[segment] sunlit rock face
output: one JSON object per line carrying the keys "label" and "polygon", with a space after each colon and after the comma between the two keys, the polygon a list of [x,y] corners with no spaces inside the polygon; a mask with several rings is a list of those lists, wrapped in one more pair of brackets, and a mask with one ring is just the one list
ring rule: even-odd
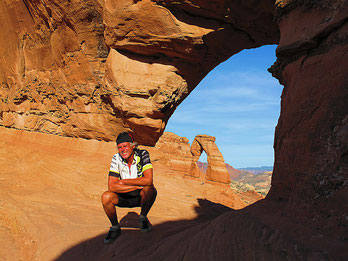
{"label": "sunlit rock face", "polygon": [[173,133],[169,132],[164,132],[158,141],[155,147],[145,147],[150,153],[152,162],[156,173],[160,172],[171,176],[175,176],[182,177],[186,174],[189,173],[192,159],[192,155],[190,151],[190,146],[189,141],[187,138],[179,136]]}
{"label": "sunlit rock face", "polygon": [[[207,181],[214,184],[220,183],[230,184],[230,177],[225,164],[223,156],[215,143],[216,138],[208,135],[197,135],[191,145],[190,144],[188,139],[169,132],[164,132],[154,147],[145,147],[150,153],[152,162],[153,162],[155,171],[181,177],[197,178],[203,182]],[[207,155],[208,167],[206,173],[201,172],[197,165],[197,163],[203,151],[205,151]]]}
{"label": "sunlit rock face", "polygon": [[[301,254],[303,260],[328,260],[332,257],[344,261],[347,236],[348,133],[347,78],[348,1],[336,0],[218,1],[193,1],[107,0],[103,1],[57,0],[43,2],[38,0],[5,0],[0,2],[0,83],[0,124],[8,127],[90,139],[113,140],[119,131],[126,129],[132,131],[136,140],[145,145],[154,145],[162,133],[168,119],[179,104],[211,69],[234,54],[244,49],[279,42],[277,52],[278,60],[270,71],[284,86],[280,116],[275,135],[275,161],[271,191],[263,204],[264,209],[276,203],[283,219],[288,216],[290,220],[321,232],[317,237],[291,234],[300,244],[292,245],[294,255]],[[267,225],[274,228],[273,232],[278,235],[278,228],[288,238],[289,231],[284,227],[280,228],[275,220]],[[260,233],[257,242],[268,250]],[[280,247],[279,256],[272,258],[282,260],[284,247]],[[265,224],[272,214],[264,214]],[[320,246],[318,251],[311,250],[311,246]],[[250,215],[256,215],[256,210],[250,209]],[[241,256],[236,256],[235,260],[243,260]],[[222,224],[217,222],[216,226],[221,228]],[[216,248],[213,241],[210,248]]]}
{"label": "sunlit rock face", "polygon": [[8,127],[38,131],[70,136],[110,140],[114,134],[116,125],[122,121],[109,113],[108,114],[103,102],[103,89],[102,85],[105,69],[103,65],[108,54],[108,49],[104,42],[102,18],[102,8],[96,1],[49,1],[44,4],[40,1],[18,1],[4,1],[0,2],[1,24],[0,36],[1,46],[1,64],[0,68],[1,96],[1,125]]}
{"label": "sunlit rock face", "polygon": [[212,136],[206,135],[197,135],[192,143],[191,148],[192,160],[191,169],[189,175],[199,178],[204,174],[199,170],[197,163],[203,151],[205,151],[207,155],[208,167],[204,178],[202,179],[209,181],[230,184],[230,177],[225,164],[224,159],[222,154],[215,143],[216,138]]}
{"label": "sunlit rock face", "polygon": [[1,43],[0,88],[0,124],[7,127],[37,131],[67,136],[104,140],[114,140],[116,135],[122,130],[130,130],[139,142],[146,145],[154,145],[163,131],[168,119],[178,105],[208,72],[218,64],[241,50],[277,42],[279,38],[278,28],[273,19],[273,1],[249,1],[194,1],[133,1],[125,0],[85,1],[75,0],[67,1],[55,0],[46,2],[30,0],[8,0],[0,2],[1,26],[0,39]]}

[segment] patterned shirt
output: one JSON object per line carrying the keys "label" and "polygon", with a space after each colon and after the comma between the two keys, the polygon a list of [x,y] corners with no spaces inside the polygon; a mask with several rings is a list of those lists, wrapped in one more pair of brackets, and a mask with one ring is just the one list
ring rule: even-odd
{"label": "patterned shirt", "polygon": [[142,177],[145,170],[153,168],[151,163],[149,154],[147,150],[144,150],[134,149],[134,158],[131,167],[129,168],[126,160],[121,157],[119,153],[115,154],[112,159],[109,174],[111,176],[117,177],[121,179],[133,179],[137,178]]}

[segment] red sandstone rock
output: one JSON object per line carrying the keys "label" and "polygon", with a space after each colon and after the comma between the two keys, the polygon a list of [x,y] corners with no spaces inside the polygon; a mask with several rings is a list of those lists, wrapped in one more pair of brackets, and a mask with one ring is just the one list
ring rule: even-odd
{"label": "red sandstone rock", "polygon": [[[348,160],[347,156],[348,140],[348,108],[347,103],[348,97],[347,78],[348,58],[348,49],[347,45],[348,29],[347,21],[348,11],[348,1],[322,1],[312,6],[311,1],[301,4],[296,1],[292,1],[278,10],[281,38],[277,51],[278,60],[272,69],[273,74],[284,84],[281,107],[281,113],[275,136],[275,162],[271,188],[268,199],[283,200],[290,213],[300,220],[304,214],[299,213],[304,209],[317,228],[342,239],[347,235],[345,231],[337,228],[337,224],[341,223],[348,212],[348,203],[345,198],[338,206],[335,202],[336,196],[346,190],[348,178]],[[326,217],[322,214],[330,212],[329,216],[332,221],[326,223]]]}
{"label": "red sandstone rock", "polygon": [[[168,119],[177,106],[212,68],[240,50],[278,42],[279,38],[276,22],[280,28],[281,35],[277,52],[278,60],[271,70],[284,86],[281,115],[276,131],[275,144],[275,163],[271,191],[263,206],[268,212],[262,213],[255,207],[250,209],[247,216],[255,226],[250,231],[251,235],[264,235],[268,241],[257,237],[257,253],[268,260],[269,246],[277,239],[271,252],[273,258],[282,258],[283,248],[291,259],[346,259],[346,255],[347,200],[345,196],[348,178],[347,147],[347,51],[347,26],[348,2],[344,0],[329,1],[299,0],[278,0],[276,21],[273,16],[273,1],[148,1],[78,1],[33,1],[5,0],[0,3],[0,36],[1,50],[0,83],[0,124],[7,127],[31,130],[63,135],[106,140],[114,140],[116,134],[125,129],[144,130],[144,136],[137,137],[141,143],[153,145],[161,134]],[[214,223],[215,231],[203,230],[197,237],[217,238],[228,229],[240,228],[244,219],[230,214]],[[184,253],[188,258],[197,252],[195,247],[187,248],[202,241],[190,238],[190,231],[166,243],[170,246],[180,241],[185,252],[171,247],[173,257]],[[127,77],[121,77],[123,70],[134,74],[135,79],[142,79],[132,68],[141,69],[143,73],[156,81],[146,80],[146,86],[139,91],[139,82],[134,83]],[[204,250],[225,246],[211,241]],[[163,74],[160,80],[155,72],[159,63]],[[287,238],[296,243],[296,249],[289,249]],[[224,258],[234,258],[235,252],[224,252]],[[293,230],[292,220],[305,227]],[[238,240],[243,231],[228,239]],[[310,233],[295,234],[308,228]],[[271,217],[278,215],[284,224]],[[263,231],[278,231],[275,235]],[[128,63],[135,67],[127,68]],[[312,231],[321,231],[318,235]],[[223,257],[217,254],[215,259]]]}
{"label": "red sandstone rock", "polygon": [[208,72],[218,64],[244,48],[249,48],[276,42],[278,38],[278,28],[272,20],[272,1],[268,0],[253,5],[243,4],[238,5],[220,0],[209,4],[201,0],[198,4],[187,1],[131,1],[127,0],[85,1],[76,0],[66,1],[57,0],[45,2],[37,1],[6,0],[0,4],[1,23],[2,29],[0,33],[1,45],[0,54],[3,60],[0,67],[0,106],[1,110],[0,125],[13,128],[32,130],[60,135],[111,141],[121,130],[131,130],[139,142],[146,145],[154,145],[163,132],[167,121],[178,105]]}
{"label": "red sandstone rock", "polygon": [[16,1],[2,1],[0,5],[1,23],[0,37],[2,62],[0,67],[1,97],[0,107],[1,111],[0,124],[7,127],[32,130],[67,136],[108,140],[113,140],[116,132],[123,129],[122,120],[113,116],[109,109],[107,101],[107,94],[101,86],[103,82],[105,69],[104,63],[108,53],[108,49],[104,42],[102,18],[102,6],[96,1],[50,1],[43,3],[39,1]]}
{"label": "red sandstone rock", "polygon": [[[152,161],[156,168],[156,170],[170,175],[174,175],[182,177],[187,176],[193,177],[199,179],[203,182],[207,180],[213,183],[223,183],[230,184],[230,178],[225,165],[223,157],[216,144],[215,143],[215,137],[206,135],[197,135],[192,143],[191,148],[188,139],[169,132],[164,132],[154,148],[150,147],[145,148],[150,152]],[[197,162],[201,155],[204,149],[208,157],[208,165],[206,173],[202,173],[198,167]]]}
{"label": "red sandstone rock", "polygon": [[189,140],[185,137],[181,137],[173,133],[168,132],[164,132],[157,143],[155,147],[145,147],[150,153],[152,162],[155,167],[155,172],[160,172],[164,174],[181,177],[189,173],[192,159],[190,148]]}
{"label": "red sandstone rock", "polygon": [[193,156],[192,161],[191,170],[189,175],[196,177],[200,177],[202,173],[197,165],[197,162],[201,155],[204,149],[205,153],[206,151],[207,157],[208,165],[204,180],[225,183],[230,184],[230,178],[222,155],[215,143],[215,137],[210,136],[206,135],[197,135],[194,140],[191,146],[191,152]]}
{"label": "red sandstone rock", "polygon": [[[108,170],[112,156],[116,150],[116,143],[72,138],[0,127],[0,154],[1,176],[0,203],[0,253],[1,260],[55,260],[63,254],[62,260],[80,260],[83,256],[83,250],[92,260],[114,260],[104,256],[114,252],[113,246],[135,241],[137,247],[143,244],[156,245],[159,241],[182,232],[192,226],[201,225],[225,212],[242,208],[261,198],[257,195],[247,197],[225,186],[214,184],[202,184],[197,180],[182,178],[180,156],[173,155],[186,152],[191,155],[188,140],[171,133],[165,133],[160,146],[162,153],[167,156],[171,152],[170,165],[168,165],[168,159],[152,151],[150,156],[154,165],[154,183],[158,191],[158,197],[148,216],[155,229],[146,236],[138,234],[137,228],[139,208],[131,209],[124,208],[116,210],[123,230],[121,241],[112,246],[103,247],[103,238],[109,229],[109,223],[102,209],[100,198],[101,193],[107,189]],[[132,250],[133,243],[122,247],[125,254],[140,253]],[[93,240],[87,246],[83,246],[85,241]]]}

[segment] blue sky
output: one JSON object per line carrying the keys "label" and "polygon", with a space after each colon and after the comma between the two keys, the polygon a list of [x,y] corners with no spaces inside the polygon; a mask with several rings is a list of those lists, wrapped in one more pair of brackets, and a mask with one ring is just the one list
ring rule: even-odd
{"label": "blue sky", "polygon": [[[280,114],[280,96],[283,88],[278,82],[267,70],[276,60],[275,51],[277,45],[269,45],[254,49],[245,50],[231,57],[211,71],[178,107],[170,119],[165,130],[188,138],[191,144],[196,134],[206,134],[216,137],[216,143],[226,162],[236,168],[267,166],[272,166],[274,161],[274,152],[273,148],[274,132]],[[206,162],[206,154],[199,159]]]}

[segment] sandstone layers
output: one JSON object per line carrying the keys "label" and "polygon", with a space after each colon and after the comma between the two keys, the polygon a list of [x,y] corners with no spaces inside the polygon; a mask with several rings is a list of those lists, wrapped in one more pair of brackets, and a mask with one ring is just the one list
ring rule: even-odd
{"label": "sandstone layers", "polygon": [[[129,0],[81,1],[5,0],[0,3],[1,24],[0,39],[2,48],[0,73],[1,85],[1,105],[0,124],[12,128],[33,130],[61,135],[104,140],[112,140],[121,129],[128,129],[134,132],[137,139],[143,144],[152,145],[157,141],[175,108],[207,73],[218,64],[243,49],[257,47],[265,44],[278,43],[277,61],[271,69],[272,74],[284,85],[280,118],[276,129],[275,142],[275,162],[271,190],[262,207],[271,209],[287,219],[282,221],[314,228],[321,233],[315,236],[310,233],[299,234],[298,230],[282,227],[278,222],[268,223],[272,211],[258,212],[255,206],[246,210],[248,217],[254,216],[257,224],[267,224],[295,242],[287,256],[299,259],[347,259],[348,170],[348,132],[347,79],[348,57],[347,38],[348,26],[347,22],[348,4],[347,0],[285,0],[269,1],[236,0],[192,1],[151,0],[133,1]],[[182,246],[187,257],[196,252],[198,242],[186,236]],[[267,243],[257,242],[264,255],[260,260],[268,260]],[[221,217],[224,222],[214,224],[224,232],[229,225],[229,219]],[[217,229],[209,232],[203,231],[201,235],[211,238],[220,235]],[[282,245],[278,245],[273,259],[283,259]],[[216,242],[208,242],[200,248],[213,251]],[[172,259],[183,252],[172,250]],[[233,258],[242,260],[242,256],[235,252]],[[238,244],[242,244],[237,237],[231,237]]]}
{"label": "sandstone layers", "polygon": [[189,173],[192,161],[192,155],[190,151],[190,146],[189,141],[186,137],[181,137],[173,133],[168,132],[164,132],[164,133],[157,142],[155,147],[145,147],[150,153],[152,162],[157,169],[166,174],[170,176],[174,176],[183,177],[184,175]]}
{"label": "sandstone layers", "polygon": [[[276,129],[274,146],[275,150],[275,160],[272,184],[268,198],[281,201],[288,212],[292,213],[297,222],[302,222],[301,218],[306,215],[316,227],[336,239],[346,243],[348,236],[347,226],[348,222],[348,115],[348,74],[346,68],[348,68],[348,1],[278,1],[277,20],[281,32],[281,36],[277,52],[277,61],[270,70],[284,86],[281,101],[281,114]],[[305,208],[307,213],[299,213]]]}
{"label": "sandstone layers", "polygon": [[[208,181],[216,183],[229,184],[230,182],[230,178],[222,155],[215,143],[215,137],[207,135],[197,135],[190,146],[188,139],[169,132],[165,132],[158,141],[155,147],[145,147],[150,152],[152,160],[156,168],[169,175],[173,175],[183,177],[191,177],[202,181],[203,182]],[[197,163],[203,151],[205,151],[207,155],[207,159],[208,163],[207,170],[204,174],[197,165]]]}
{"label": "sandstone layers", "polygon": [[205,175],[205,180],[215,182],[219,182],[229,184],[230,182],[230,178],[225,164],[224,159],[215,142],[215,137],[210,136],[206,135],[197,135],[194,140],[191,146],[191,152],[193,156],[193,160],[191,165],[191,169],[189,175],[197,176],[198,178],[202,175],[197,164],[197,162],[201,155],[204,150],[207,155],[208,166]]}
{"label": "sandstone layers", "polygon": [[131,130],[136,138],[143,144],[154,145],[164,129],[168,119],[178,105],[207,73],[218,64],[243,49],[277,42],[279,36],[277,27],[274,23],[272,14],[273,10],[272,1],[267,0],[260,3],[214,1],[207,3],[200,1],[198,5],[187,1],[139,1],[127,0],[85,1],[75,0],[69,1],[7,0],[0,3],[0,9],[2,29],[0,34],[1,50],[0,83],[1,83],[0,102],[1,109],[0,124],[12,128],[32,130],[60,135],[105,140],[114,140],[117,133],[124,129]]}
{"label": "sandstone layers", "polygon": [[[154,166],[154,182],[159,194],[154,205],[149,214],[149,218],[154,227],[151,233],[140,233],[137,227],[139,208],[129,209],[118,209],[118,217],[123,229],[121,239],[110,246],[102,244],[110,225],[101,206],[100,196],[107,188],[108,171],[112,156],[116,150],[115,142],[108,142],[62,137],[34,132],[21,131],[0,127],[0,163],[1,167],[0,200],[0,259],[5,261],[56,260],[60,255],[62,260],[113,260],[114,246],[122,250],[123,254],[139,253],[139,249],[135,251],[132,247],[142,248],[148,244],[155,246],[161,241],[181,233],[192,226],[201,225],[225,212],[242,208],[262,198],[258,195],[250,193],[240,193],[224,186],[218,186],[211,184],[202,184],[198,180],[182,178],[183,174],[177,175],[163,171],[168,169],[166,165],[162,166],[155,153],[151,155]],[[119,258],[119,252],[117,260],[127,260],[127,257]]]}

